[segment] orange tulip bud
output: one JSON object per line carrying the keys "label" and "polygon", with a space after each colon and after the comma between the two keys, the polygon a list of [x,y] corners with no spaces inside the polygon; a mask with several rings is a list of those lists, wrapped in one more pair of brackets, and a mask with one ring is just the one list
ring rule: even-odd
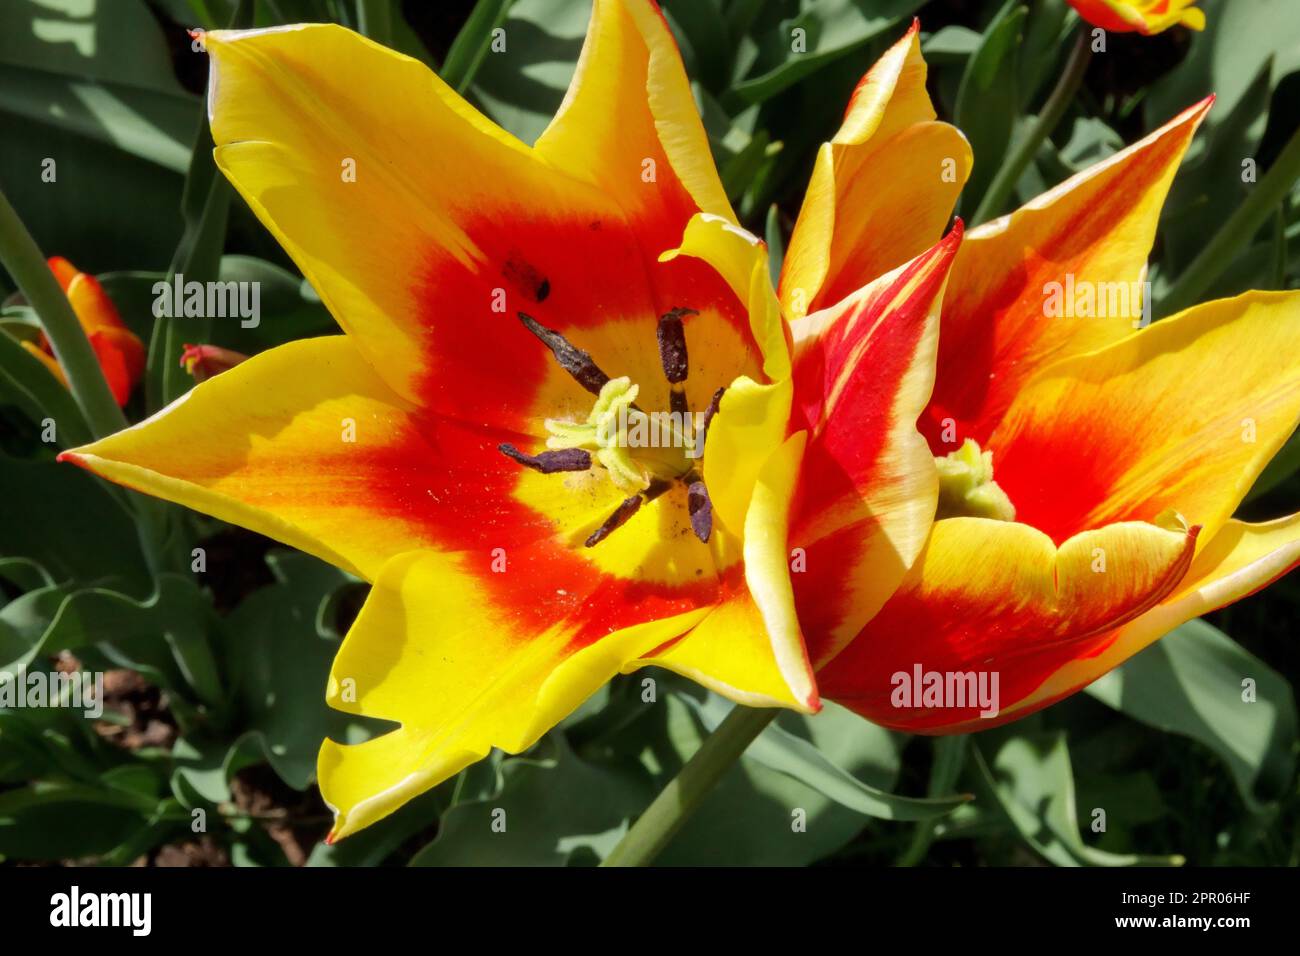
{"label": "orange tulip bud", "polygon": [[180,361],[181,366],[200,383],[245,361],[249,357],[244,354],[209,344],[199,345],[185,344]]}
{"label": "orange tulip bud", "polygon": [[[98,281],[93,276],[81,272],[63,257],[51,257],[48,264],[66,295],[95,353],[111,392],[119,405],[126,404],[132,390],[144,372],[146,357],[145,346],[121,320],[113,303]],[[53,374],[66,385],[66,379],[48,340],[42,335],[37,343],[23,343],[27,350],[43,361]]]}

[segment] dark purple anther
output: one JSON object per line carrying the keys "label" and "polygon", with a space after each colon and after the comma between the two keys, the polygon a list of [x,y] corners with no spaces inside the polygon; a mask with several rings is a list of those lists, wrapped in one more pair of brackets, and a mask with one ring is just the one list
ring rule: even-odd
{"label": "dark purple anther", "polygon": [[688,487],[688,511],[692,528],[694,532],[701,542],[707,543],[711,534],[712,520],[712,505],[707,489],[703,481],[696,481]]}
{"label": "dark purple anther", "polygon": [[676,385],[685,381],[688,374],[688,362],[687,349],[682,319],[686,316],[698,314],[694,309],[674,308],[659,318],[657,334],[661,363],[666,377],[669,383]]}
{"label": "dark purple anther", "polygon": [[523,312],[519,312],[518,317],[525,327],[550,349],[558,362],[576,381],[592,394],[599,395],[602,387],[609,381],[609,377],[593,361],[590,354],[570,344],[561,333],[543,326],[534,318]]}
{"label": "dark purple anther", "polygon": [[591,468],[592,460],[588,451],[576,448],[545,451],[533,456],[522,453],[513,444],[503,443],[497,447],[503,454],[520,464],[546,474],[565,472],[585,471]]}

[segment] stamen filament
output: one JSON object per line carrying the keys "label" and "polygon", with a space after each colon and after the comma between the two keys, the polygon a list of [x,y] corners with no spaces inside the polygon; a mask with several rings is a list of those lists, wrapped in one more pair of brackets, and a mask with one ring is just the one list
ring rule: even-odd
{"label": "stamen filament", "polygon": [[591,548],[598,544],[629,520],[640,508],[643,498],[639,495],[635,495],[624,500],[606,520],[603,524],[592,533],[585,541],[585,546]]}
{"label": "stamen filament", "polygon": [[726,390],[725,386],[717,389],[704,413],[698,441],[700,450],[703,450],[707,437],[707,433],[712,419],[717,413]]}

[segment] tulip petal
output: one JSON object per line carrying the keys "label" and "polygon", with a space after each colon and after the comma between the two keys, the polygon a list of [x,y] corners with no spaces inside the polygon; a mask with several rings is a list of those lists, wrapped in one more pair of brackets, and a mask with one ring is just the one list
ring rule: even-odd
{"label": "tulip petal", "polygon": [[1067,0],[1088,23],[1115,32],[1145,31],[1146,21],[1142,13],[1134,4],[1118,0]]}
{"label": "tulip petal", "polygon": [[759,347],[762,376],[769,385],[746,374],[729,383],[708,429],[704,471],[714,510],[724,526],[736,531],[742,528],[758,471],[786,437],[791,397],[790,374],[790,350],[785,323],[770,284],[765,244],[751,234],[721,217],[701,213],[690,221],[679,248],[665,252],[661,259],[672,262],[679,256],[693,257],[709,264],[732,289],[738,300],[746,304],[752,337]]}
{"label": "tulip petal", "polygon": [[127,328],[121,320],[115,306],[102,285],[94,276],[84,273],[77,273],[69,279],[64,287],[65,292],[80,322],[87,333],[109,330],[128,332]]}
{"label": "tulip petal", "polygon": [[788,247],[780,285],[780,298],[787,315],[796,318],[832,305],[874,279],[924,252],[939,238],[948,223],[959,192],[969,175],[972,159],[969,143],[955,127],[934,121],[936,114],[925,88],[927,70],[920,51],[919,23],[914,22],[909,32],[877,62],[858,85],[837,135],[819,150],[809,187]]}
{"label": "tulip petal", "polygon": [[143,345],[135,335],[124,329],[107,328],[89,333],[87,337],[113,397],[119,406],[125,405],[135,384],[143,372],[145,361],[145,353]]}
{"label": "tulip petal", "polygon": [[788,377],[790,369],[790,351],[780,305],[769,283],[767,244],[729,220],[703,212],[694,216],[688,224],[679,246],[660,255],[660,262],[670,262],[682,255],[704,260],[725,280],[739,301],[746,304],[752,338],[760,349],[763,374],[772,381]]}
{"label": "tulip petal", "polygon": [[544,548],[514,553],[510,570],[500,576],[528,600],[503,605],[490,580],[472,571],[470,555],[402,554],[386,564],[332,666],[327,699],[332,706],[351,713],[397,721],[401,727],[362,744],[348,746],[325,740],[317,768],[323,797],[337,814],[331,839],[345,837],[387,815],[408,800],[444,780],[497,747],[513,753],[525,750],[630,662],[689,628],[708,613],[708,607],[618,629],[608,626],[621,612],[622,597],[600,586],[587,593],[555,594],[542,584],[550,558]]}
{"label": "tulip petal", "polygon": [[1145,35],[1157,34],[1175,25],[1183,25],[1197,31],[1205,29],[1206,20],[1204,11],[1190,6],[1197,0],[1112,0],[1067,0],[1091,25],[1116,32],[1139,32]]}
{"label": "tulip petal", "polygon": [[[143,344],[121,320],[114,303],[94,276],[79,272],[73,264],[61,257],[52,257],[48,264],[66,295],[91,345],[111,393],[119,406],[126,404],[135,385],[143,374],[146,362],[146,351]],[[61,368],[56,377],[66,383]]]}
{"label": "tulip petal", "polygon": [[812,714],[821,707],[802,636],[787,561],[787,542],[790,503],[805,447],[806,433],[798,432],[777,449],[759,471],[744,525],[744,563],[746,588],[736,590],[677,643],[639,661],[640,665],[658,665],[684,675],[735,701],[750,706],[784,706]]}
{"label": "tulip petal", "polygon": [[1204,528],[1207,543],[1230,517],[1259,474],[1300,423],[1300,370],[1294,359],[1300,344],[1300,292],[1251,292],[1235,298],[1202,304],[1147,328],[1105,349],[1061,362],[1032,381],[1017,398],[990,440],[998,481],[1017,509],[1017,517],[1061,541],[1081,529],[1117,521],[1150,520],[1171,507]]}
{"label": "tulip petal", "polygon": [[757,476],[767,459],[784,442],[789,421],[793,389],[789,378],[770,384],[761,384],[748,377],[740,377],[729,385],[708,428],[704,465],[704,478],[709,490],[715,516],[734,533],[743,528]]}
{"label": "tulip petal", "polygon": [[[1032,376],[1053,361],[1099,348],[1131,333],[1142,312],[1147,261],[1165,196],[1194,133],[1212,103],[1212,97],[1188,110],[1140,142],[1077,175],[1007,216],[970,230],[954,265],[944,308],[935,394],[921,427],[937,455],[955,450],[969,437],[983,446],[1015,396]],[[1086,304],[1083,295],[1092,294],[1096,315],[1052,314],[1058,288],[1063,309]]]}
{"label": "tulip petal", "polygon": [[1300,565],[1300,513],[1266,523],[1252,524],[1231,519],[1197,556],[1181,584],[1157,606],[1126,625],[1093,639],[1091,647],[1056,671],[1015,709],[1017,714],[1029,713],[1083,688],[1184,623],[1253,594]]}
{"label": "tulip petal", "polygon": [[935,513],[938,483],[931,452],[915,426],[933,388],[940,310],[947,275],[963,236],[960,224],[929,252],[871,284],[837,306],[793,322],[796,345],[795,386],[796,426],[810,429],[790,544],[801,550],[794,578],[799,611],[813,660],[819,666],[840,650],[885,602],[921,550]]}
{"label": "tulip petal", "polygon": [[[206,34],[214,70],[209,107],[218,165],[292,257],[365,357],[396,393],[434,413],[536,435],[545,417],[586,413],[591,397],[559,369],[517,317],[522,311],[590,353],[608,375],[629,375],[646,389],[661,379],[653,342],[657,317],[678,305],[698,311],[695,322],[711,332],[696,337],[726,346],[700,351],[712,367],[687,385],[706,403],[712,389],[755,369],[748,317],[740,301],[706,263],[688,259],[659,265],[659,253],[677,244],[695,208],[623,208],[612,191],[570,174],[486,120],[423,65],[335,25]],[[627,175],[649,194],[668,189],[667,174],[657,183],[641,183],[638,166]],[[621,29],[619,16],[603,12],[596,25]],[[637,220],[648,209],[658,218]]]}
{"label": "tulip petal", "polygon": [[[1170,594],[1186,574],[1194,554],[1197,529],[1168,529],[1140,522],[1121,523],[1081,533],[1057,547],[1046,535],[1024,524],[977,518],[953,518],[936,522],[926,548],[893,597],[843,652],[817,673],[823,694],[880,724],[912,732],[945,733],[958,727],[983,728],[1000,723],[1052,673],[1091,647],[1091,639],[1141,615]],[[988,674],[997,674],[1000,714],[981,720],[978,703],[947,700],[940,707],[895,706],[891,698],[899,683],[894,675],[912,675],[918,667],[924,672]]]}
{"label": "tulip petal", "polygon": [[47,263],[62,289],[67,292],[74,278],[82,273],[66,258],[58,256],[48,258]]}
{"label": "tulip petal", "polygon": [[595,0],[589,29],[573,81],[557,115],[535,144],[538,153],[557,167],[606,191],[639,223],[663,223],[658,233],[659,249],[675,243],[685,221],[697,210],[736,221],[716,170],[705,133],[675,41],[657,5],[646,0]]}
{"label": "tulip petal", "polygon": [[448,464],[407,404],[379,380],[346,336],[299,340],[264,353],[200,385],[148,421],[60,456],[119,484],[181,504],[268,535],[369,579],[391,555],[437,542],[422,521],[422,509],[434,510]]}
{"label": "tulip petal", "polygon": [[580,547],[625,496],[595,472],[547,476],[522,467],[498,451],[503,441],[527,447],[528,436],[466,427],[456,421],[424,415],[389,390],[345,336],[296,341],[259,355],[202,384],[149,421],[61,456],[106,478],[266,534],[371,580],[392,555],[423,548],[481,553],[485,568],[499,548],[503,554],[544,539],[555,543],[554,577],[562,588],[605,573],[668,585],[687,577],[707,602],[720,569],[739,559],[720,544],[711,549],[688,536],[666,554],[663,536],[688,525],[685,489],[675,489],[643,508],[621,533],[594,550]]}
{"label": "tulip petal", "polygon": [[546,475],[524,467],[498,449],[505,442],[532,453],[531,437],[493,430],[469,428],[456,420],[426,415],[396,395],[379,379],[347,336],[296,341],[261,354],[201,384],[147,422],[61,456],[108,479],[266,534],[370,580],[396,554],[423,549],[478,555],[478,569],[495,581],[494,563],[508,566],[519,549],[545,545],[551,554],[544,581],[552,589],[578,593],[600,581],[625,583],[627,611],[635,620],[688,607],[716,604],[726,580],[739,575],[740,544],[730,535],[717,535],[707,546],[690,534],[686,486],[679,483],[643,507],[599,548],[582,546],[627,496],[596,470]]}

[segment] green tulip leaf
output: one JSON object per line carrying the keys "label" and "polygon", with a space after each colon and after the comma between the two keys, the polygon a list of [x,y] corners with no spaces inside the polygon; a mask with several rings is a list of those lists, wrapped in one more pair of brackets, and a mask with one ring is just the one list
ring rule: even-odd
{"label": "green tulip leaf", "polygon": [[1277,800],[1285,794],[1294,775],[1297,716],[1293,691],[1286,679],[1207,622],[1197,619],[1184,624],[1087,688],[1089,695],[1126,715],[1165,732],[1181,734],[1206,745],[1225,762],[1246,805],[1257,810],[1262,802]]}
{"label": "green tulip leaf", "polygon": [[[1062,866],[1178,866],[1184,862],[1183,857],[1112,853],[1085,844],[1080,834],[1073,773],[1065,732],[1053,731],[1009,735],[1005,737],[989,762],[984,755],[985,742],[973,741],[972,754],[982,782],[991,799],[1005,814],[1025,842],[1052,863]],[[1123,807],[1100,808],[1108,815],[1120,815]]]}

